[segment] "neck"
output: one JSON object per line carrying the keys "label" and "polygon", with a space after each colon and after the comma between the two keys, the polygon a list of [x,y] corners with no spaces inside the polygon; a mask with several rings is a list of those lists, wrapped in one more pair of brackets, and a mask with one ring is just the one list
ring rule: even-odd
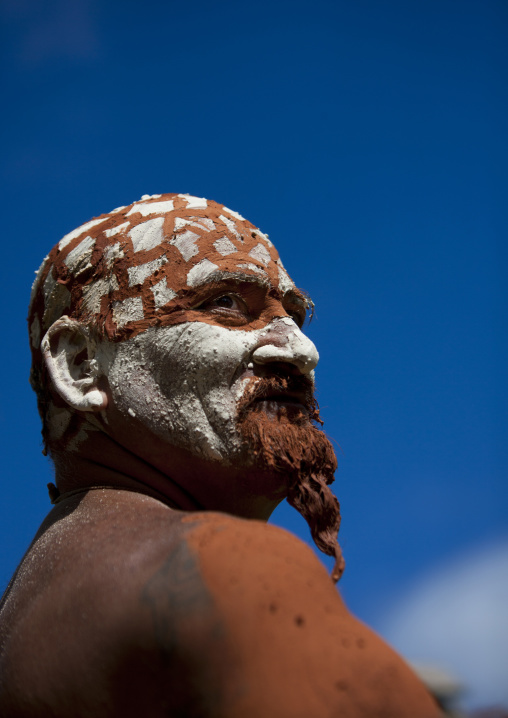
{"label": "neck", "polygon": [[267,520],[275,508],[286,495],[280,486],[280,477],[269,476],[251,469],[240,469],[198,458],[177,447],[169,447],[164,461],[149,462],[101,431],[92,431],[84,442],[74,451],[58,450],[52,452],[57,486],[61,494],[96,486],[100,486],[137,491],[160,499],[173,508],[189,512],[210,510],[228,513],[242,517]]}

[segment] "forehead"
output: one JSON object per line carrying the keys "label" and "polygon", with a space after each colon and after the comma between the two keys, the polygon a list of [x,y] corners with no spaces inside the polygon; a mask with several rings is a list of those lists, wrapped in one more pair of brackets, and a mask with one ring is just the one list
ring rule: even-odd
{"label": "forehead", "polygon": [[235,212],[210,200],[182,195],[177,195],[170,199],[152,199],[133,204],[125,216],[126,222],[121,224],[124,241],[122,248],[130,268],[130,282],[136,281],[152,268],[147,262],[157,262],[160,277],[166,277],[172,290],[178,292],[203,284],[210,275],[219,271],[252,273],[269,280],[275,287],[287,279],[277,252],[267,235]]}
{"label": "forehead", "polygon": [[270,239],[256,227],[237,213],[213,201],[187,195],[166,194],[145,196],[139,201],[88,222],[64,237],[52,251],[39,273],[32,308],[42,330],[47,329],[57,316],[66,313],[79,319],[92,319],[104,327],[111,338],[124,338],[156,324],[177,306],[182,297],[188,297],[219,274],[241,274],[255,277],[284,293],[294,288]]}

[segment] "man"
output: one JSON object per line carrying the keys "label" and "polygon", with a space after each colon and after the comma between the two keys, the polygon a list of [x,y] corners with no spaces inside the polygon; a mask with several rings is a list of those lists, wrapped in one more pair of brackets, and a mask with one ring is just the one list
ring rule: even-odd
{"label": "man", "polygon": [[311,302],[293,285],[268,237],[239,215],[214,202],[186,195],[154,195],[100,217],[65,236],[46,258],[34,283],[29,318],[33,362],[31,380],[37,393],[45,443],[55,465],[56,485],[49,485],[54,507],[43,523],[4,596],[0,614],[0,715],[11,718],[153,716],[218,717],[437,716],[438,712],[422,685],[398,656],[347,611],[324,568],[298,539],[264,522],[284,496],[306,517],[318,547],[336,558],[332,579],[339,579],[344,563],[336,540],[340,521],[339,505],[329,488],[336,465],[333,448],[316,424],[320,419],[313,397],[313,370],[319,358],[313,343],[300,331]]}

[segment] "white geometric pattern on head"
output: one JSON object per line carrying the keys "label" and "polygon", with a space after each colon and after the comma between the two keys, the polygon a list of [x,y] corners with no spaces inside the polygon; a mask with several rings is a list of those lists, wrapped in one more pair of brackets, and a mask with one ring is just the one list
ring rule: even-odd
{"label": "white geometric pattern on head", "polygon": [[113,291],[118,290],[118,281],[114,274],[110,276],[100,279],[84,287],[83,292],[84,303],[88,311],[92,314],[96,314],[100,312],[102,298]]}
{"label": "white geometric pattern on head", "polygon": [[132,287],[138,284],[142,284],[146,279],[152,275],[168,261],[166,255],[161,256],[144,264],[132,267],[128,267],[127,270],[129,278],[129,286]]}
{"label": "white geometric pattern on head", "polygon": [[267,266],[271,259],[270,255],[266,248],[262,244],[258,244],[249,252],[249,256],[259,261],[266,266]]}
{"label": "white geometric pattern on head", "polygon": [[86,232],[104,221],[104,219],[94,219],[82,225],[64,236],[60,241],[58,245],[60,250],[64,249],[72,240],[80,236]]}
{"label": "white geometric pattern on head", "polygon": [[214,247],[222,256],[226,256],[230,254],[234,253],[238,251],[236,246],[225,236],[218,239],[214,242]]}
{"label": "white geometric pattern on head", "polygon": [[243,239],[237,229],[234,221],[228,218],[223,215],[219,215],[219,219],[224,222],[230,232],[235,236],[238,241],[243,242]]}
{"label": "white geometric pattern on head", "polygon": [[161,244],[164,240],[164,235],[162,230],[164,222],[164,217],[158,217],[154,219],[148,220],[141,224],[132,228],[129,233],[133,246],[135,252],[152,249]]}
{"label": "white geometric pattern on head", "polygon": [[76,273],[79,266],[81,271],[86,268],[91,258],[93,248],[95,244],[95,240],[91,237],[87,236],[70,252],[64,260],[67,267],[72,273]]}
{"label": "white geometric pattern on head", "polygon": [[[31,341],[34,348],[51,323],[64,312],[79,319],[83,315],[89,320],[95,316],[105,322],[110,315],[108,335],[113,337],[116,330],[143,331],[160,316],[168,317],[166,306],[177,300],[181,292],[204,283],[210,274],[218,270],[235,271],[241,269],[270,279],[284,292],[295,286],[286,274],[269,238],[235,211],[205,199],[185,194],[173,195],[143,195],[141,200],[131,205],[117,208],[108,214],[85,223],[63,237],[39,270],[34,287],[34,298],[42,288],[43,303],[32,302],[31,307],[35,312],[30,321]],[[138,330],[133,326],[137,322],[144,322]]]}
{"label": "white geometric pattern on head", "polygon": [[206,209],[208,205],[207,199],[193,196],[186,194],[179,194],[178,197],[187,200],[187,209]]}
{"label": "white geometric pattern on head", "polygon": [[176,297],[177,293],[168,287],[166,277],[159,282],[151,287],[151,290],[154,296],[154,300],[156,308],[162,307]]}
{"label": "white geometric pattern on head", "polygon": [[206,258],[204,258],[187,273],[187,285],[191,287],[197,286],[205,281],[207,277],[211,275],[215,271],[219,269],[218,265],[214,264]]}
{"label": "white geometric pattern on head", "polygon": [[238,264],[238,268],[241,269],[246,269],[247,271],[251,271],[261,276],[267,277],[268,276],[266,272],[262,269],[251,263],[240,263],[242,264]]}
{"label": "white geometric pattern on head", "polygon": [[188,262],[191,258],[199,253],[199,249],[196,242],[200,239],[200,235],[190,230],[186,230],[177,236],[177,237],[170,240],[171,244],[177,247],[177,248],[186,262]]}
{"label": "white geometric pattern on head", "polygon": [[279,280],[279,287],[283,294],[284,293],[294,288],[295,285],[287,273],[279,258],[277,261],[277,265]]}
{"label": "white geometric pattern on head", "polygon": [[106,237],[110,237],[120,233],[129,228],[130,224],[129,222],[126,222],[118,226],[111,229],[105,229],[104,233]]}
{"label": "white geometric pattern on head", "polygon": [[157,202],[146,204],[134,204],[129,212],[126,213],[126,217],[136,213],[139,213],[145,216],[170,212],[174,210],[174,203],[171,199],[167,201]]}

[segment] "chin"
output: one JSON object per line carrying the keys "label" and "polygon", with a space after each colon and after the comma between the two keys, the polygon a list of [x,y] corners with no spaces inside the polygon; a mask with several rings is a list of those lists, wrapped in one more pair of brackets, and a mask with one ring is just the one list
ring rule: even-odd
{"label": "chin", "polygon": [[344,562],[337,538],[341,520],[340,504],[328,485],[333,482],[337,461],[333,447],[323,431],[314,426],[311,415],[307,412],[294,412],[282,407],[275,413],[256,410],[245,411],[240,427],[245,445],[249,447],[253,462],[258,470],[265,473],[266,481],[271,481],[276,496],[275,486],[288,501],[307,521],[314,541],[320,550],[336,559],[332,575],[334,582],[339,579],[344,569]]}
{"label": "chin", "polygon": [[308,411],[301,405],[291,403],[287,405],[267,400],[261,402],[249,411],[244,412],[239,428],[243,441],[244,450],[249,456],[251,465],[285,477],[288,487],[298,481],[302,475],[321,475],[327,483],[331,483],[337,464],[335,453],[329,440],[323,432],[314,425]]}

